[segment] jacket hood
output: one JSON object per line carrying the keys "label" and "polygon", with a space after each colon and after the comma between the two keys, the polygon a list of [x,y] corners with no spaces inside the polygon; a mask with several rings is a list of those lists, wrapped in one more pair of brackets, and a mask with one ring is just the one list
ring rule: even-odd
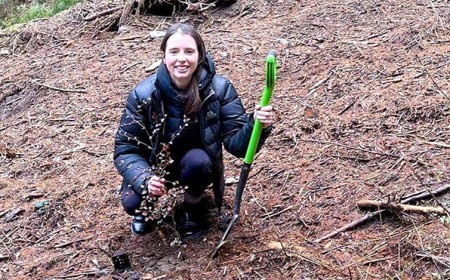
{"label": "jacket hood", "polygon": [[215,67],[211,56],[209,55],[211,54],[207,54],[206,59],[206,61],[204,62],[200,72],[199,87],[200,91],[204,88],[209,85],[216,73],[215,71]]}

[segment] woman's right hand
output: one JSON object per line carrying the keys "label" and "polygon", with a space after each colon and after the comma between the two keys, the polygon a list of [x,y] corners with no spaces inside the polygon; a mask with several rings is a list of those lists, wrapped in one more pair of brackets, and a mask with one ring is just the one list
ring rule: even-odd
{"label": "woman's right hand", "polygon": [[148,190],[151,195],[156,196],[158,197],[167,193],[164,183],[165,183],[165,179],[157,176],[152,176],[148,182]]}

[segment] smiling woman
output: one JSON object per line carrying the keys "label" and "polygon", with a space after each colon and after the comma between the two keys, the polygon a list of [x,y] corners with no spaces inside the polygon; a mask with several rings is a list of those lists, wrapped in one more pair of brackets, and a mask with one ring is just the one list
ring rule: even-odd
{"label": "smiling woman", "polygon": [[155,213],[170,212],[174,209],[173,205],[168,205],[167,209],[158,209],[159,205],[173,197],[175,187],[183,186],[184,196],[180,209],[174,214],[177,221],[176,226],[182,238],[191,239],[198,239],[205,233],[207,212],[202,197],[207,187],[212,184],[217,208],[220,212],[225,184],[224,179],[223,147],[234,156],[244,157],[256,118],[263,124],[264,128],[260,147],[269,134],[272,121],[272,106],[257,107],[254,113],[247,114],[235,89],[229,80],[216,73],[211,56],[206,54],[206,50],[203,40],[193,26],[186,24],[175,24],[168,29],[161,43],[162,62],[157,73],[152,75],[142,82],[129,94],[116,137],[114,160],[115,166],[123,177],[122,192],[122,202],[125,212],[133,216],[131,227],[133,233],[141,235],[149,232],[158,221],[154,219]]}

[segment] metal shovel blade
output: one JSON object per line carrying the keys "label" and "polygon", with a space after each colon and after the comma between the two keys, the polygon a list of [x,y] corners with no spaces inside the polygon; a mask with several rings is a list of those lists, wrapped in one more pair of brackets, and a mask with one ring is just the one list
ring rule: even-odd
{"label": "metal shovel blade", "polygon": [[217,257],[221,248],[227,243],[226,240],[226,239],[231,231],[231,230],[235,223],[238,219],[239,215],[237,214],[238,215],[233,215],[233,216],[223,236],[215,250],[212,257],[215,258]]}
{"label": "metal shovel blade", "polygon": [[220,248],[226,243],[226,239],[230,233],[232,229],[232,228],[236,222],[238,220],[243,192],[247,181],[251,166],[251,164],[244,163],[242,167],[240,176],[236,192],[233,211],[233,215],[231,220],[221,240],[215,250],[213,254],[213,258],[217,258]]}

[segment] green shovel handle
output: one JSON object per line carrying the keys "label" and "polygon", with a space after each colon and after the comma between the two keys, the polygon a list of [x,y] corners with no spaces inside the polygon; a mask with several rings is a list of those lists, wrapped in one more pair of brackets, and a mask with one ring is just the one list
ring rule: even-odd
{"label": "green shovel handle", "polygon": [[[276,78],[276,54],[272,49],[268,54],[266,61],[266,66],[265,85],[260,105],[263,107],[268,105],[270,101],[275,84]],[[260,138],[262,130],[262,123],[257,119],[255,119],[254,127],[253,128],[252,133],[245,157],[244,162],[248,164],[252,164]]]}

